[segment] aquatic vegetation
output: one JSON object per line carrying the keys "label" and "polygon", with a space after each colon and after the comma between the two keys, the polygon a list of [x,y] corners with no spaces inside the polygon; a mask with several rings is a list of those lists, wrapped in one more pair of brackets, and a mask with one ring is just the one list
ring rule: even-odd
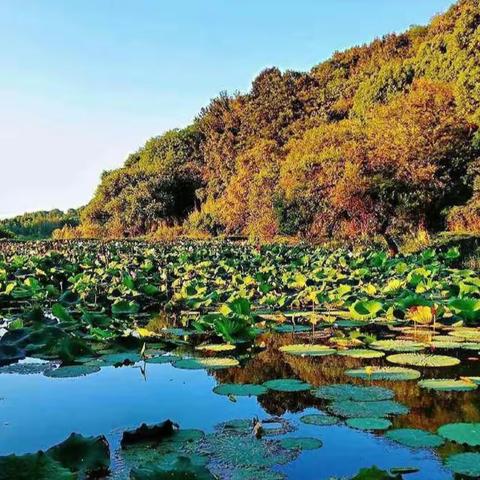
{"label": "aquatic vegetation", "polygon": [[13,455],[5,457],[0,457],[0,480],[29,480],[33,479],[40,480],[75,480],[75,476],[73,472],[68,469],[63,467],[60,463],[54,460],[43,452],[19,456]]}
{"label": "aquatic vegetation", "polygon": [[195,349],[200,351],[217,352],[222,352],[235,350],[235,345],[229,344],[206,344],[202,345],[199,345],[195,347]]}
{"label": "aquatic vegetation", "polygon": [[341,400],[332,402],[328,408],[335,415],[346,418],[379,417],[385,417],[393,415],[403,415],[409,412],[409,408],[399,403],[392,400],[370,401]]}
{"label": "aquatic vegetation", "polygon": [[444,440],[441,436],[419,429],[406,428],[404,429],[398,429],[390,430],[384,435],[388,438],[411,448],[435,448],[444,444]]}
{"label": "aquatic vegetation", "polygon": [[214,357],[216,358],[210,357],[203,358],[197,357],[199,358],[185,358],[174,361],[173,364],[174,367],[184,369],[219,369],[235,367],[239,365],[239,361],[233,358]]}
{"label": "aquatic vegetation", "polygon": [[473,381],[466,378],[464,379],[428,379],[419,381],[419,386],[428,389],[440,391],[457,391],[462,392],[471,391],[477,389],[478,385]]}
{"label": "aquatic vegetation", "polygon": [[386,351],[407,352],[415,352],[420,351],[425,349],[425,345],[421,343],[413,341],[405,340],[397,340],[389,339],[387,340],[381,340],[375,341],[370,344],[370,348]]}
{"label": "aquatic vegetation", "polygon": [[346,384],[339,384],[337,385],[329,385],[318,388],[312,391],[315,397],[322,399],[340,401],[342,400],[365,401],[391,400],[394,396],[394,392],[391,390],[386,388],[374,386],[362,386]]}
{"label": "aquatic vegetation", "polygon": [[348,349],[342,350],[337,351],[337,355],[343,356],[362,359],[381,358],[385,356],[385,353],[381,351],[377,351],[368,349]]}
{"label": "aquatic vegetation", "polygon": [[337,417],[325,414],[311,414],[300,417],[300,422],[311,425],[322,426],[329,426],[337,424],[340,422],[340,419]]}
{"label": "aquatic vegetation", "polygon": [[386,430],[392,426],[392,422],[389,420],[384,418],[368,417],[362,417],[358,418],[347,418],[346,423],[349,427],[361,430],[372,431],[382,430]]}
{"label": "aquatic vegetation", "polygon": [[277,379],[264,382],[263,386],[268,389],[283,392],[295,392],[311,390],[312,387],[308,384],[300,380],[296,379]]}
{"label": "aquatic vegetation", "polygon": [[452,423],[441,426],[438,430],[438,434],[448,440],[458,443],[475,447],[480,445],[480,423]]}
{"label": "aquatic vegetation", "polygon": [[355,378],[359,378],[367,380],[403,381],[417,379],[422,375],[416,370],[400,367],[366,367],[358,369],[350,369],[345,372],[346,375]]}
{"label": "aquatic vegetation", "polygon": [[303,437],[301,438],[289,437],[281,440],[280,445],[284,448],[291,450],[312,450],[316,449],[321,448],[323,444],[321,440],[314,438],[307,438]]}
{"label": "aquatic vegetation", "polygon": [[67,366],[45,370],[44,375],[52,378],[71,378],[80,377],[96,373],[100,371],[100,367],[91,365],[76,365],[72,366]]}
{"label": "aquatic vegetation", "polygon": [[433,368],[454,366],[460,364],[460,359],[442,355],[435,355],[416,353],[409,354],[397,354],[388,356],[387,361],[397,364],[421,367],[429,367]]}
{"label": "aquatic vegetation", "polygon": [[215,394],[230,396],[228,395],[239,396],[256,396],[265,394],[268,390],[266,386],[261,385],[247,384],[222,384],[216,386],[213,390]]}
{"label": "aquatic vegetation", "polygon": [[306,356],[321,356],[330,355],[336,353],[336,350],[325,345],[298,344],[293,345],[286,345],[282,346],[279,350],[285,353],[293,355]]}
{"label": "aquatic vegetation", "polygon": [[460,475],[464,475],[468,477],[476,478],[480,477],[480,453],[466,452],[468,453],[461,453],[452,455],[446,459],[445,465],[451,470],[455,473]]}

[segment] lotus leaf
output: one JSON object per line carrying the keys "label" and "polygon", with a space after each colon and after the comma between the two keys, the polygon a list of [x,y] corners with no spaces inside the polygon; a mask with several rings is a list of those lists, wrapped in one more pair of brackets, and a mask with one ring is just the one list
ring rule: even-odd
{"label": "lotus leaf", "polygon": [[365,368],[347,370],[345,374],[354,378],[360,378],[366,380],[402,381],[418,379],[421,375],[418,371],[411,369],[399,367],[363,367]]}
{"label": "lotus leaf", "polygon": [[279,333],[300,333],[307,332],[311,331],[311,327],[304,325],[296,325],[284,324],[280,325],[276,325],[273,329]]}
{"label": "lotus leaf", "polygon": [[386,355],[383,351],[378,351],[367,349],[349,349],[347,350],[343,350],[337,351],[338,355],[362,359],[380,358]]}
{"label": "lotus leaf", "polygon": [[343,400],[366,401],[388,400],[394,398],[394,393],[392,390],[380,387],[372,386],[367,387],[347,384],[338,384],[336,385],[331,385],[320,387],[312,392],[317,398],[321,398],[327,400],[333,400],[338,401]]}
{"label": "lotus leaf", "polygon": [[388,431],[385,436],[403,445],[413,448],[435,448],[443,445],[444,439],[438,435],[423,430],[417,429],[406,428],[404,429],[396,429]]}
{"label": "lotus leaf", "polygon": [[0,457],[0,480],[56,480],[77,480],[73,472],[66,468],[46,454],[42,452],[19,456],[13,455]]}
{"label": "lotus leaf", "polygon": [[293,355],[300,356],[324,356],[334,354],[336,350],[327,346],[323,345],[299,344],[294,345],[287,345],[280,347],[280,351]]}
{"label": "lotus leaf", "polygon": [[379,340],[371,343],[370,348],[386,351],[405,352],[416,352],[425,349],[425,345],[421,343],[407,340]]}
{"label": "lotus leaf", "polygon": [[283,448],[295,450],[312,450],[316,449],[321,448],[323,444],[321,440],[314,438],[303,437],[301,438],[288,437],[281,440],[280,444]]}
{"label": "lotus leaf", "polygon": [[356,476],[352,477],[352,480],[400,480],[398,476],[391,476],[388,472],[381,470],[374,466],[373,467],[361,469]]}
{"label": "lotus leaf", "polygon": [[222,384],[217,386],[213,390],[214,393],[221,395],[246,396],[256,396],[264,394],[269,390],[265,386],[261,385],[249,384]]}
{"label": "lotus leaf", "polygon": [[312,388],[309,384],[297,379],[277,379],[264,382],[263,386],[271,390],[277,391],[288,392],[293,392],[306,391]]}
{"label": "lotus leaf", "polygon": [[475,342],[480,342],[480,330],[475,328],[460,327],[448,332],[448,335],[452,336],[457,337],[466,341]]}
{"label": "lotus leaf", "polygon": [[437,433],[446,439],[461,444],[463,444],[475,447],[480,446],[480,423],[450,423],[442,426],[438,429]]}
{"label": "lotus leaf", "polygon": [[44,363],[19,363],[8,365],[9,366],[0,367],[0,374],[18,374],[22,375],[37,374],[41,374],[52,367],[46,362]]}
{"label": "lotus leaf", "polygon": [[341,417],[352,418],[359,417],[384,417],[392,415],[402,415],[408,413],[409,409],[405,406],[392,400],[371,401],[363,402],[348,400],[344,400],[340,401],[334,401],[329,405],[329,409],[332,413]]}
{"label": "lotus leaf", "polygon": [[118,316],[126,315],[130,315],[138,313],[140,307],[137,303],[133,302],[129,302],[124,300],[120,300],[113,304],[111,308],[112,314]]}
{"label": "lotus leaf", "polygon": [[311,414],[300,417],[300,422],[311,425],[322,426],[329,426],[333,425],[338,424],[340,420],[334,416],[323,414]]}
{"label": "lotus leaf", "polygon": [[203,345],[200,345],[195,347],[196,350],[203,351],[217,352],[230,351],[236,349],[235,345],[227,344],[207,344]]}
{"label": "lotus leaf", "polygon": [[55,378],[71,378],[84,376],[99,372],[100,370],[99,366],[87,365],[74,365],[72,366],[68,366],[51,369],[45,371],[44,375],[48,377]]}
{"label": "lotus leaf", "polygon": [[224,358],[217,357],[213,358],[187,358],[178,360],[173,362],[173,366],[177,368],[184,369],[213,369],[211,370],[235,367],[239,365],[238,360],[231,358]]}
{"label": "lotus leaf", "polygon": [[25,352],[19,348],[13,345],[4,344],[0,344],[0,366],[9,364],[25,358]]}
{"label": "lotus leaf", "polygon": [[139,353],[135,352],[127,352],[123,353],[117,353],[107,354],[100,357],[97,361],[102,365],[108,366],[109,365],[117,366],[124,365],[128,365],[133,364],[140,361],[141,357]]}
{"label": "lotus leaf", "polygon": [[161,356],[156,356],[145,359],[147,363],[160,364],[171,363],[180,360],[181,358],[177,356],[173,355],[159,355]]}
{"label": "lotus leaf", "polygon": [[361,430],[373,431],[376,430],[386,430],[392,426],[392,424],[390,420],[384,418],[366,417],[362,417],[358,418],[350,418],[346,420],[346,423],[349,427]]}
{"label": "lotus leaf", "polygon": [[456,391],[463,392],[475,390],[479,386],[474,382],[467,379],[428,379],[419,381],[418,385],[424,388],[441,391]]}
{"label": "lotus leaf", "polygon": [[445,464],[452,471],[457,474],[467,476],[467,477],[478,478],[480,477],[480,453],[469,452],[465,453],[461,453],[452,455],[447,458]]}
{"label": "lotus leaf", "polygon": [[395,364],[416,366],[419,367],[429,367],[433,368],[454,366],[460,364],[460,360],[458,358],[440,355],[433,355],[418,353],[406,353],[402,354],[389,355],[386,360]]}

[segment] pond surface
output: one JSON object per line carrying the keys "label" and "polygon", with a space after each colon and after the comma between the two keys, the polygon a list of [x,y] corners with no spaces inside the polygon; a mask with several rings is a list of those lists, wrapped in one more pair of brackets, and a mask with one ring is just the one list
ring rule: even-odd
{"label": "pond surface", "polygon": [[[303,415],[328,411],[328,402],[315,397],[311,392],[269,392],[258,397],[231,397],[215,394],[212,388],[221,383],[249,383],[260,384],[270,379],[298,378],[315,387],[332,384],[377,385],[393,389],[396,400],[409,408],[409,413],[390,418],[394,428],[418,428],[433,432],[443,424],[454,422],[478,422],[480,418],[480,401],[478,392],[432,392],[419,388],[416,380],[392,382],[375,382],[353,379],[344,375],[345,369],[387,364],[384,359],[364,360],[337,356],[303,357],[284,354],[277,349],[283,344],[292,343],[293,334],[274,334],[257,338],[257,343],[262,349],[246,352],[240,366],[216,371],[179,369],[170,364],[139,363],[120,367],[108,366],[93,374],[75,378],[49,378],[40,373],[27,375],[0,373],[0,455],[21,454],[43,450],[64,441],[73,431],[87,436],[106,435],[112,454],[112,472],[110,478],[129,478],[118,451],[123,430],[137,428],[141,423],[154,424],[170,419],[186,429],[198,429],[211,433],[217,424],[234,419],[265,419],[272,416],[280,416],[288,420],[295,430],[283,436],[319,438],[324,444],[320,449],[304,451],[289,463],[273,467],[290,479],[317,480],[353,477],[361,467],[377,466],[386,470],[396,467],[416,467],[420,470],[405,477],[414,480],[444,480],[454,478],[443,466],[442,457],[463,450],[452,445],[438,449],[411,449],[387,439],[384,434],[357,430],[346,426],[344,422],[330,426],[306,425],[299,420]],[[461,375],[478,375],[480,363],[464,362],[461,366],[443,369],[421,369],[423,377],[450,378]]]}

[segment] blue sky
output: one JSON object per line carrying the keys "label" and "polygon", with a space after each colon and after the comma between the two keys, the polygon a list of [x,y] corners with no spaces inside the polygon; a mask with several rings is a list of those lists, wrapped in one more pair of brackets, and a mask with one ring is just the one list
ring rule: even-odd
{"label": "blue sky", "polygon": [[393,31],[402,31],[414,24],[426,24],[434,14],[447,10],[453,0],[74,0],[0,0],[0,175],[0,216],[42,209],[77,207],[87,202],[98,183],[101,172],[121,165],[129,152],[136,150],[145,140],[168,129],[187,125],[204,105],[221,91],[247,91],[253,78],[264,68],[275,65],[283,69],[307,70],[333,53]]}

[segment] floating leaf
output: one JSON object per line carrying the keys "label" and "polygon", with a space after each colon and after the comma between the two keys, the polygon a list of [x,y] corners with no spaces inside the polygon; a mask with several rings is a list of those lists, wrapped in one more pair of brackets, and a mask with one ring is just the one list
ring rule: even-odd
{"label": "floating leaf", "polygon": [[405,406],[392,400],[373,401],[363,402],[348,400],[344,400],[340,401],[334,401],[329,405],[329,409],[332,413],[341,417],[351,418],[358,417],[384,417],[392,415],[402,415],[408,413],[409,409]]}
{"label": "floating leaf", "polygon": [[334,354],[336,350],[327,346],[323,345],[299,344],[294,345],[287,345],[280,347],[280,351],[293,355],[300,356],[324,356]]}
{"label": "floating leaf", "polygon": [[354,378],[359,378],[367,380],[401,381],[412,380],[418,379],[420,376],[420,372],[412,369],[397,367],[363,367],[365,368],[347,370],[345,374]]}
{"label": "floating leaf", "polygon": [[220,369],[234,367],[239,365],[238,360],[231,358],[219,358],[187,358],[178,360],[173,363],[174,367],[182,369],[193,369],[191,370],[200,369]]}
{"label": "floating leaf", "polygon": [[443,445],[444,439],[438,435],[423,430],[406,428],[404,429],[396,429],[388,431],[385,436],[403,445],[413,448],[435,448]]}
{"label": "floating leaf", "polygon": [[433,355],[418,353],[407,353],[403,354],[397,354],[388,356],[387,361],[395,364],[416,366],[419,367],[429,367],[433,368],[454,366],[460,364],[460,360],[458,358],[440,355]]}
{"label": "floating leaf", "polygon": [[74,473],[64,467],[59,463],[43,452],[39,452],[35,454],[29,454],[20,456],[12,455],[0,457],[0,480],[67,480],[76,480]]}
{"label": "floating leaf", "polygon": [[271,390],[277,391],[288,392],[293,392],[306,391],[312,388],[309,384],[297,379],[277,379],[264,382],[263,386]]}
{"label": "floating leaf", "polygon": [[321,398],[327,400],[337,400],[335,401],[343,400],[366,401],[388,400],[394,398],[394,391],[385,388],[373,386],[367,386],[369,387],[347,384],[339,384],[335,385],[322,386],[312,391],[312,392],[317,398]]}
{"label": "floating leaf", "polygon": [[229,344],[207,344],[203,345],[199,345],[195,347],[196,350],[203,351],[217,352],[230,351],[236,349],[235,345]]}
{"label": "floating leaf", "polygon": [[371,348],[385,351],[406,352],[414,352],[423,350],[425,347],[425,345],[421,343],[407,340],[378,340],[373,342],[369,346]]}
{"label": "floating leaf", "polygon": [[216,386],[213,390],[215,394],[230,396],[228,395],[239,396],[257,396],[265,394],[268,390],[265,386],[261,385],[251,384],[222,384]]}
{"label": "floating leaf", "polygon": [[333,425],[338,424],[340,420],[334,416],[323,414],[311,414],[300,417],[300,422],[311,425],[322,426],[329,426]]}
{"label": "floating leaf", "polygon": [[384,418],[366,417],[361,418],[350,418],[346,420],[346,423],[349,427],[361,430],[373,431],[376,430],[386,430],[392,426],[392,424],[390,420]]}
{"label": "floating leaf", "polygon": [[300,333],[307,332],[311,331],[311,327],[304,325],[303,325],[302,325],[280,324],[282,325],[276,325],[274,328],[275,331],[279,333]]}
{"label": "floating leaf", "polygon": [[377,351],[368,349],[350,349],[346,350],[341,350],[337,352],[338,355],[362,359],[380,358],[386,355],[381,351]]}
{"label": "floating leaf", "polygon": [[438,429],[437,433],[448,440],[458,443],[476,447],[476,446],[480,446],[480,423],[450,423],[442,426]]}
{"label": "floating leaf", "polygon": [[449,456],[446,460],[445,465],[456,474],[462,475],[474,478],[480,478],[480,453],[467,452],[469,453],[462,453]]}
{"label": "floating leaf", "polygon": [[288,437],[281,440],[280,444],[283,448],[295,450],[312,450],[316,449],[321,448],[323,444],[321,440],[314,438],[303,437],[301,438]]}
{"label": "floating leaf", "polygon": [[72,378],[84,376],[99,372],[100,370],[99,366],[87,365],[76,365],[72,366],[66,366],[47,370],[44,374],[45,376],[53,378]]}
{"label": "floating leaf", "polygon": [[423,388],[434,390],[443,391],[457,391],[462,392],[475,390],[479,386],[471,380],[453,379],[427,379],[418,382],[419,386]]}
{"label": "floating leaf", "polygon": [[160,355],[162,356],[158,356],[147,358],[146,361],[148,363],[158,364],[162,364],[171,363],[180,360],[180,357],[173,355]]}
{"label": "floating leaf", "polygon": [[104,355],[97,359],[99,363],[106,366],[111,365],[115,366],[120,365],[129,365],[134,364],[140,361],[141,357],[139,353],[135,352],[125,352],[121,353],[116,353],[108,354]]}

